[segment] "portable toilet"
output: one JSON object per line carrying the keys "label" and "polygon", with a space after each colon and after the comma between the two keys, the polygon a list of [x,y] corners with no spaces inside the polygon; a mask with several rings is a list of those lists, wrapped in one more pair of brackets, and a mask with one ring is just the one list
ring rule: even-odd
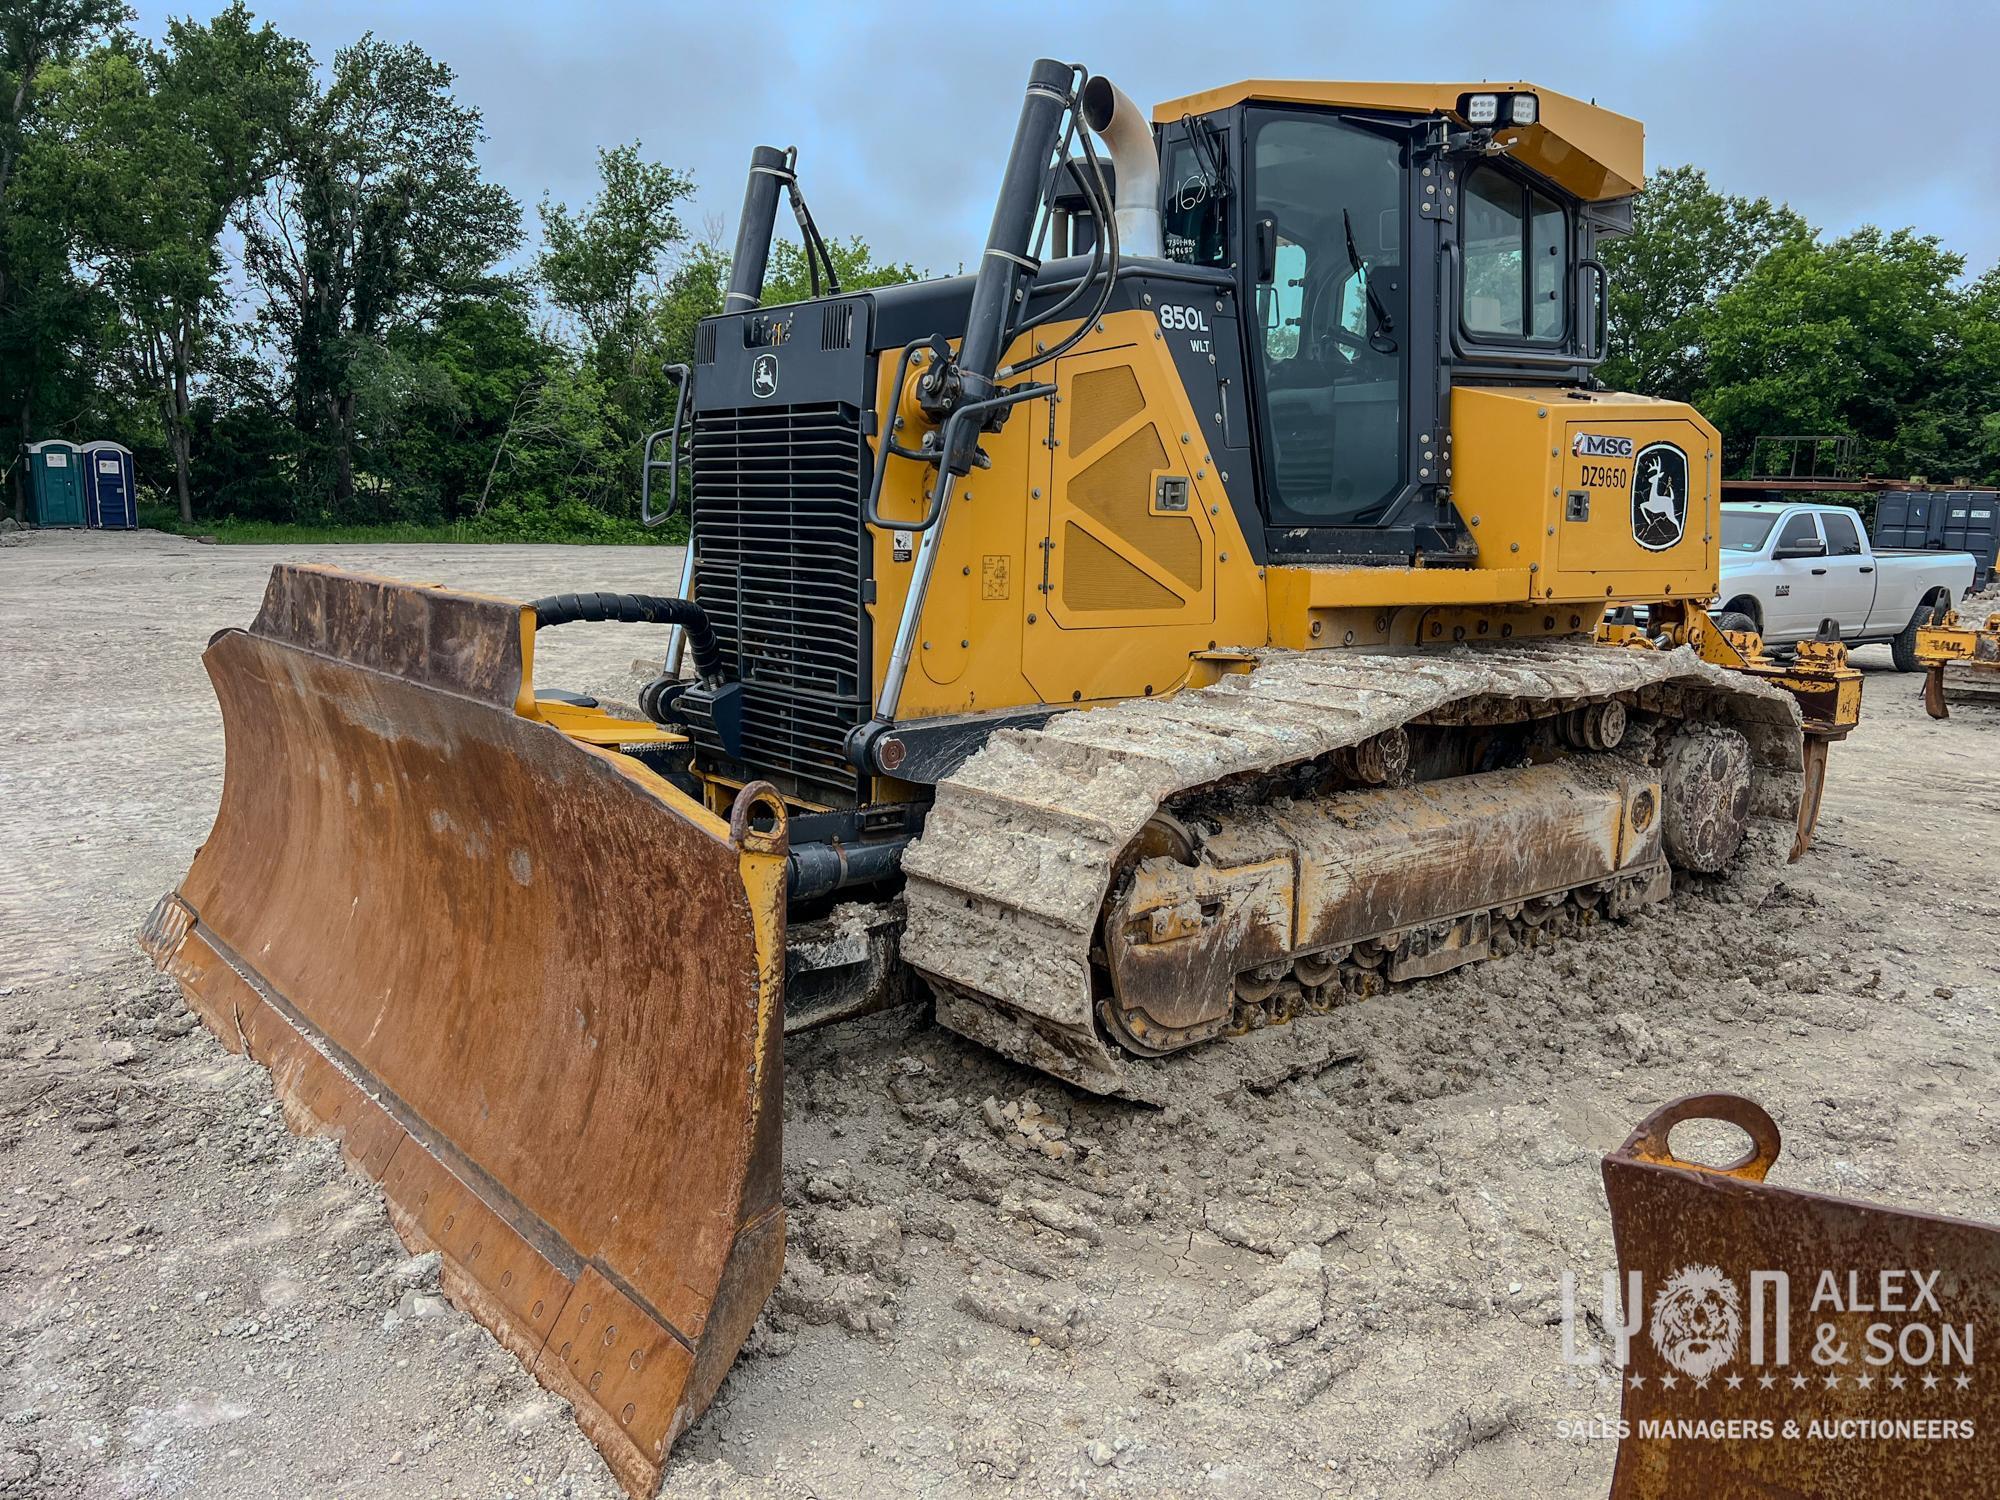
{"label": "portable toilet", "polygon": [[87,523],[80,455],[76,445],[62,440],[50,439],[26,445],[25,452],[34,523],[42,527],[84,527]]}
{"label": "portable toilet", "polygon": [[137,513],[134,463],[131,451],[114,440],[96,440],[83,445],[81,452],[87,520],[91,527],[110,529],[137,529]]}

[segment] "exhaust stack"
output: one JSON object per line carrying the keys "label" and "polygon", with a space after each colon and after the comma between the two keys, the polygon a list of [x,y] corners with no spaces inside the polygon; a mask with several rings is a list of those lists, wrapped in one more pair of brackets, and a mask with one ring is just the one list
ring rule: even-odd
{"label": "exhaust stack", "polygon": [[773,146],[759,146],[753,149],[723,312],[738,312],[760,305],[772,242],[781,188],[793,178],[791,153]]}
{"label": "exhaust stack", "polygon": [[1121,254],[1159,259],[1164,253],[1159,191],[1159,161],[1149,121],[1137,105],[1113,83],[1101,76],[1092,76],[1084,86],[1081,101],[1083,121],[1107,145],[1115,172],[1114,209]]}

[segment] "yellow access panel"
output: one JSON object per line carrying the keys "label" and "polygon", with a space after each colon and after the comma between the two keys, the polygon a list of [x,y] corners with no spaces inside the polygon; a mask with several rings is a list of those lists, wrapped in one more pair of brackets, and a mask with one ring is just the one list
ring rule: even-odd
{"label": "yellow access panel", "polygon": [[1212,458],[1203,443],[1181,378],[1150,314],[1128,312],[1107,317],[1102,337],[1057,362],[1046,481],[1029,496],[1024,562],[1033,599],[1023,655],[1023,669],[1044,702],[1091,701],[1168,692],[1187,676],[1189,656],[1224,638],[1231,644],[1263,644],[1262,588]]}
{"label": "yellow access panel", "polygon": [[1716,586],[1719,545],[1714,524],[1719,499],[1715,430],[1686,404],[1611,392],[1581,392],[1558,388],[1461,387],[1452,392],[1457,464],[1454,498],[1480,541],[1480,568],[1529,565],[1532,599],[1621,601],[1709,596]]}
{"label": "yellow access panel", "polygon": [[1055,412],[1053,461],[1045,537],[1036,546],[1046,556],[1047,612],[1065,630],[1190,624],[1214,619],[1212,526],[1177,435],[1167,430],[1171,416],[1146,398],[1130,347],[1062,359],[1056,379],[1063,397]]}

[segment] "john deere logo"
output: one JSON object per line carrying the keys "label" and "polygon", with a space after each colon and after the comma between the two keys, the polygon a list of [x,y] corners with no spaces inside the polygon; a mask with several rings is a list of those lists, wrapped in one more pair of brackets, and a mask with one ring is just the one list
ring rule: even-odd
{"label": "john deere logo", "polygon": [[753,364],[752,379],[753,395],[758,398],[768,398],[776,392],[778,381],[778,360],[776,355],[768,352],[758,356]]}
{"label": "john deere logo", "polygon": [[1681,542],[1687,522],[1688,460],[1684,450],[1671,443],[1658,441],[1641,449],[1634,460],[1632,498],[1632,527],[1635,540],[1646,550],[1663,551]]}

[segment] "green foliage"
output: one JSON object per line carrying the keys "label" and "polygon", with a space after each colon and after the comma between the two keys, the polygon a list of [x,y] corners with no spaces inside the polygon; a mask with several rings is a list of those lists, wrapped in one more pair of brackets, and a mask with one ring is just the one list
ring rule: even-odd
{"label": "green foliage", "polygon": [[[315,524],[223,518],[184,523],[172,506],[142,503],[139,509],[140,526],[232,545],[306,545],[356,543],[491,544],[518,543],[636,545],[686,541],[686,530],[667,536],[631,523],[614,522],[588,507],[561,515],[538,513],[521,518],[495,516],[483,521],[430,524],[387,521],[343,524]],[[565,528],[564,519],[575,520],[574,528]]]}
{"label": "green foliage", "polygon": [[482,179],[476,151],[484,137],[479,113],[452,96],[453,72],[412,45],[384,43],[370,33],[337,53],[328,83],[306,94],[286,125],[281,171],[246,227],[246,269],[264,297],[260,317],[265,335],[281,352],[285,392],[298,433],[296,487],[301,518],[343,520],[381,514],[389,490],[382,475],[367,473],[363,411],[379,418],[383,399],[396,400],[404,372],[383,352],[397,329],[434,319],[446,306],[489,282],[489,268],[520,241],[519,207],[505,190]]}
{"label": "green foliage", "polygon": [[1635,233],[1604,245],[1601,255],[1612,277],[1609,357],[1599,374],[1612,387],[1690,401],[1703,386],[1711,326],[1718,300],[1777,246],[1811,241],[1813,229],[1787,206],[1718,193],[1696,167],[1680,166],[1654,173],[1635,207]]}
{"label": "green foliage", "polygon": [[53,174],[44,170],[23,171],[42,153],[38,135],[43,107],[52,88],[91,47],[117,36],[131,13],[121,0],[11,0],[0,7],[0,443],[5,443],[6,471],[14,475],[14,516],[19,520],[25,509],[25,486],[18,460],[20,444],[39,436],[70,432],[63,424],[90,400],[90,358],[111,317],[104,301],[74,275],[64,231],[67,206],[50,192]]}
{"label": "green foliage", "polygon": [[[145,514],[220,539],[664,540],[637,524],[639,453],[673,400],[664,365],[691,364],[698,322],[721,311],[730,264],[718,246],[688,234],[692,179],[631,142],[598,152],[598,185],[580,208],[543,197],[538,250],[520,261],[521,211],[513,196],[481,175],[481,115],[455,95],[452,69],[415,46],[363,35],[319,70],[307,49],[233,1],[209,20],[175,19],[157,45],[129,35],[122,0],[0,0],[0,445],[45,436],[116,435],[138,450],[142,477],[176,502]],[[1693,401],[1718,423],[1735,464],[1760,432],[1852,433],[1874,471],[2000,482],[2000,267],[1967,281],[1963,259],[1914,229],[1860,231],[1827,241],[1788,206],[1719,192],[1692,166],[1658,172],[1637,207],[1634,235],[1604,248],[1613,276],[1608,384]],[[920,278],[855,236],[828,244],[840,286],[853,291]],[[774,306],[814,295],[814,270],[797,242],[773,245],[763,300]]]}
{"label": "green foliage", "polygon": [[[1936,238],[1901,229],[1888,235],[1870,226],[1826,244],[1799,239],[1777,247],[1716,302],[1709,338],[1707,377],[1697,399],[1727,436],[1733,456],[1747,456],[1746,441],[1760,433],[1844,433],[1861,438],[1860,460],[1866,472],[1952,478],[1975,468],[1977,409],[1967,409],[1972,373],[1963,356],[1968,325],[1982,315],[1958,284],[1964,259],[1941,248]],[[1990,368],[1984,409],[1991,410]]]}
{"label": "green foliage", "polygon": [[1857,436],[1861,469],[1877,474],[1996,482],[2000,469],[2000,272],[1963,284],[1964,259],[1911,228],[1887,233],[1871,226],[1827,242],[1787,206],[1721,194],[1693,167],[1657,172],[1637,206],[1634,235],[1606,245],[1603,257],[1613,276],[1610,357],[1598,373],[1611,386],[1691,401],[1722,430],[1728,464],[1741,469],[1758,435],[1825,434]]}
{"label": "green foliage", "polygon": [[[877,263],[869,244],[860,235],[826,241],[828,253],[843,291],[856,291],[880,286],[904,284],[922,279],[925,273],[909,263]],[[767,270],[763,300],[767,306],[803,300],[813,295],[805,250],[799,243],[781,239],[774,242]],[[722,282],[726,286],[726,263]]]}
{"label": "green foliage", "polygon": [[207,366],[217,318],[224,309],[222,229],[273,173],[279,130],[309,88],[310,58],[303,46],[253,22],[240,0],[205,26],[183,20],[170,23],[166,48],[119,44],[102,49],[73,71],[51,100],[45,146],[30,163],[38,185],[68,206],[69,252],[118,312],[105,352],[136,391],[152,397],[172,456],[181,514],[191,520],[190,463],[192,385]]}

